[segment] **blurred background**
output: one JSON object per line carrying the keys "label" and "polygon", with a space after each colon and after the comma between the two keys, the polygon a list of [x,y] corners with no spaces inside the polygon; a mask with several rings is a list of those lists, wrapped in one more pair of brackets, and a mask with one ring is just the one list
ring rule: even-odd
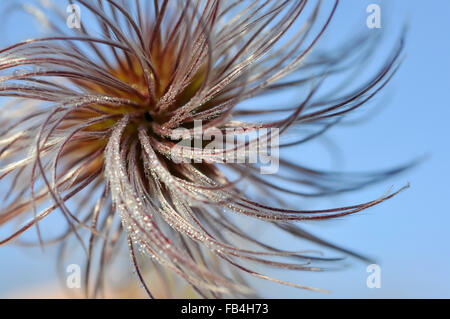
{"label": "blurred background", "polygon": [[[370,288],[366,284],[368,264],[349,259],[349,266],[342,270],[318,273],[275,271],[270,273],[279,278],[330,290],[330,295],[300,290],[260,281],[253,281],[263,297],[288,298],[450,298],[450,230],[450,217],[448,205],[450,194],[450,152],[448,147],[450,106],[448,95],[450,91],[450,1],[436,0],[431,3],[418,0],[371,0],[347,0],[341,2],[334,20],[321,43],[324,49],[329,43],[344,44],[357,33],[384,32],[384,39],[374,48],[380,52],[380,58],[388,56],[397,41],[404,25],[408,24],[405,58],[401,67],[386,89],[361,115],[367,115],[363,121],[333,129],[328,134],[326,143],[304,147],[301,152],[290,155],[304,159],[304,163],[317,168],[325,167],[347,171],[373,171],[403,164],[426,155],[420,165],[400,175],[363,190],[311,203],[308,207],[329,207],[358,203],[379,197],[392,186],[398,188],[410,183],[411,187],[394,198],[365,212],[337,220],[304,224],[306,229],[323,238],[374,258],[381,268],[381,288]],[[56,261],[57,247],[46,247],[45,252],[38,248],[26,248],[7,245],[0,248],[0,298],[15,297],[65,297],[56,274]],[[10,27],[2,28],[0,40],[2,46],[27,38],[31,31],[36,31],[38,25],[29,17],[14,10],[3,16],[2,23]],[[381,8],[382,28],[369,30],[366,25],[367,14],[366,9],[369,4],[378,4]],[[114,296],[137,297],[143,293],[133,280],[131,286]],[[278,245],[294,250],[290,237],[280,236]],[[374,63],[367,66],[365,71],[372,74],[379,69],[376,58]],[[0,1],[0,13],[9,6],[14,6],[14,1]],[[46,228],[58,227],[59,220],[46,224]],[[129,273],[120,273],[123,278],[134,279],[130,269]],[[0,230],[1,239],[7,234]],[[331,1],[323,1],[327,7]]]}

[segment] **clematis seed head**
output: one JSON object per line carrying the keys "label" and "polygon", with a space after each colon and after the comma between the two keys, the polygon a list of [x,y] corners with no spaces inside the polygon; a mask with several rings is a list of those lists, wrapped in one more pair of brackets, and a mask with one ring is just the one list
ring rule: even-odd
{"label": "clematis seed head", "polygon": [[[191,286],[197,297],[249,296],[254,294],[249,276],[299,288],[320,291],[315,288],[270,277],[265,272],[270,267],[301,271],[317,271],[329,268],[340,259],[325,257],[303,248],[288,250],[268,235],[263,239],[248,231],[250,224],[269,225],[294,236],[347,255],[366,258],[313,236],[300,226],[303,221],[325,220],[355,214],[395,196],[401,189],[368,202],[315,210],[300,209],[310,198],[324,198],[342,192],[356,190],[400,172],[404,167],[373,174],[349,174],[323,171],[302,165],[300,152],[297,161],[287,160],[285,149],[300,147],[325,133],[349,114],[367,104],[385,87],[399,66],[403,43],[402,38],[379,71],[367,82],[345,93],[339,80],[334,93],[323,95],[321,89],[327,79],[347,70],[363,70],[373,49],[373,39],[360,37],[336,50],[322,52],[318,46],[323,35],[335,32],[330,26],[339,4],[337,0],[328,8],[319,1],[293,0],[278,1],[169,0],[77,0],[81,15],[79,28],[67,28],[63,1],[27,2],[25,9],[50,29],[47,34],[0,49],[0,95],[11,99],[0,111],[0,181],[8,186],[0,212],[0,226],[20,224],[9,236],[0,239],[1,246],[14,240],[20,244],[20,235],[34,227],[40,245],[66,241],[70,236],[80,242],[87,256],[84,287],[87,297],[97,296],[104,284],[102,274],[117,253],[121,242],[127,244],[137,276],[150,297],[157,295],[147,283],[140,266],[144,263],[165,278],[168,273]],[[51,214],[61,214],[66,222],[57,238],[49,238],[38,225]],[[270,107],[254,107],[254,99],[295,91],[295,101],[290,104],[279,97],[270,100]],[[278,165],[274,171],[261,173],[261,165],[275,157]],[[93,266],[96,254],[101,256],[98,267]],[[100,269],[94,281],[93,269]]]}

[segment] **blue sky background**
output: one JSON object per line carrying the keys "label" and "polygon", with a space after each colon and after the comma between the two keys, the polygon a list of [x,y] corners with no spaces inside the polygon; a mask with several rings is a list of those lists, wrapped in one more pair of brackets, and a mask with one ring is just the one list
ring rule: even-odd
{"label": "blue sky background", "polygon": [[[377,48],[381,54],[388,55],[405,21],[409,24],[404,63],[388,87],[377,101],[381,111],[375,113],[370,120],[358,125],[344,127],[332,130],[329,135],[338,154],[336,167],[350,171],[361,171],[387,168],[404,163],[423,155],[428,155],[427,159],[417,167],[401,175],[356,193],[348,194],[319,203],[316,207],[365,201],[378,197],[392,185],[399,188],[410,181],[412,187],[395,198],[359,215],[322,223],[310,223],[304,226],[320,236],[346,247],[376,258],[382,269],[382,285],[380,289],[369,289],[366,285],[366,264],[352,260],[351,267],[337,272],[317,273],[274,272],[278,277],[303,284],[332,290],[331,294],[324,295],[258,282],[262,295],[268,297],[320,298],[431,298],[450,297],[450,242],[448,197],[450,197],[449,175],[450,154],[448,145],[450,106],[448,95],[450,91],[450,2],[445,0],[435,0],[427,2],[416,0],[367,1],[363,0],[343,0],[339,8],[333,26],[327,34],[327,38],[338,43],[348,40],[355,32],[369,32],[365,24],[367,4],[375,3],[382,6],[382,25],[386,38]],[[55,249],[47,249],[44,254],[38,249],[19,249],[13,246],[0,247],[0,297],[21,294],[16,292],[35,289],[42,283],[55,281]],[[35,25],[27,18],[18,23],[9,24],[21,27],[3,29],[0,45],[10,44],[10,39],[26,37],[30,29],[35,31]],[[307,147],[301,154],[307,154],[307,163],[330,165],[330,161],[323,156],[324,151],[319,148]],[[377,71],[378,64],[367,64],[367,73]],[[5,8],[7,1],[1,1],[0,10]],[[279,237],[289,246],[289,238]]]}

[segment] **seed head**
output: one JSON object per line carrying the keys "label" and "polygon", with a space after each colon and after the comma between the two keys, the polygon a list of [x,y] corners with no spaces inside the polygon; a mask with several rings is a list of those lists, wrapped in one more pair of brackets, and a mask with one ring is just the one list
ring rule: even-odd
{"label": "seed head", "polygon": [[[252,217],[293,235],[354,256],[358,255],[315,237],[301,228],[296,221],[323,220],[353,214],[378,204],[398,193],[389,193],[376,200],[350,206],[315,210],[300,210],[298,201],[357,189],[396,173],[402,169],[367,175],[332,173],[309,168],[284,158],[284,149],[299,146],[320,136],[351,112],[369,102],[388,82],[398,67],[402,41],[379,72],[368,83],[349,93],[320,96],[320,88],[329,77],[346,69],[355,56],[364,62],[354,65],[355,70],[364,66],[372,41],[360,38],[334,52],[314,51],[329,27],[339,2],[330,7],[324,20],[320,1],[290,0],[283,1],[165,0],[143,1],[79,0],[80,28],[67,28],[65,12],[48,0],[43,8],[28,4],[25,8],[50,27],[50,35],[21,42],[0,50],[0,95],[14,99],[2,108],[0,123],[0,178],[10,186],[0,213],[0,226],[28,215],[32,219],[0,243],[4,245],[35,225],[41,245],[48,243],[45,234],[41,234],[39,223],[54,211],[60,211],[69,225],[58,240],[74,234],[87,252],[86,291],[88,296],[95,295],[103,283],[99,279],[90,290],[90,271],[96,243],[101,243],[101,272],[116,253],[118,242],[128,242],[134,267],[148,294],[152,295],[141,272],[136,250],[153,261],[156,269],[178,275],[202,297],[242,296],[251,294],[244,274],[299,288],[317,289],[275,279],[255,270],[255,266],[311,271],[321,270],[321,263],[337,261],[306,251],[287,251],[268,238],[263,241],[247,231]],[[290,107],[284,100],[274,99],[270,108],[248,107],[253,98],[294,91],[299,98]],[[275,170],[265,171],[260,168],[272,160],[276,162]],[[282,143],[287,132],[296,139]],[[287,200],[286,194],[297,199]]]}

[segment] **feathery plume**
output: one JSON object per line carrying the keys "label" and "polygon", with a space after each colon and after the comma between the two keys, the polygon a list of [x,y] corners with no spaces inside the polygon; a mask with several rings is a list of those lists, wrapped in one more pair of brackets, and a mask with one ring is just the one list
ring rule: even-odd
{"label": "feathery plume", "polygon": [[[302,198],[323,197],[357,189],[400,172],[403,168],[367,175],[326,172],[309,168],[283,158],[283,150],[313,140],[338,123],[344,116],[369,102],[389,81],[398,67],[403,40],[380,70],[371,80],[349,94],[320,96],[320,87],[328,77],[348,69],[349,62],[360,61],[354,68],[362,66],[372,48],[369,41],[360,39],[334,53],[313,51],[328,28],[338,6],[336,0],[324,20],[320,1],[293,0],[269,1],[179,0],[126,1],[112,0],[79,0],[68,4],[79,5],[83,18],[78,28],[67,28],[65,11],[50,1],[41,1],[41,5],[26,4],[25,8],[51,30],[50,35],[17,43],[0,50],[0,95],[14,99],[2,108],[0,122],[0,179],[9,186],[0,215],[0,227],[28,216],[32,218],[8,237],[0,239],[1,245],[12,241],[34,226],[41,245],[64,240],[74,233],[87,253],[85,290],[88,296],[96,296],[103,283],[98,278],[92,291],[90,280],[95,243],[101,243],[101,272],[110,261],[121,241],[127,243],[137,275],[149,296],[153,296],[140,269],[137,251],[149,257],[158,271],[176,273],[202,297],[248,296],[252,294],[247,281],[248,275],[299,288],[320,290],[269,277],[251,266],[276,267],[295,270],[319,271],[322,263],[338,261],[306,251],[287,251],[277,247],[275,242],[264,242],[246,232],[246,217],[257,219],[295,236],[361,258],[365,258],[320,239],[302,229],[295,221],[322,220],[354,214],[391,198],[399,192],[388,193],[369,202],[319,210],[289,209],[286,195]],[[307,93],[294,105],[286,108],[281,101],[270,108],[249,108],[246,103],[254,98],[294,90]],[[69,225],[60,237],[47,242],[38,224],[57,209]],[[288,132],[297,139],[281,143]],[[276,165],[268,170],[261,163]],[[295,27],[303,20],[303,28]]]}

